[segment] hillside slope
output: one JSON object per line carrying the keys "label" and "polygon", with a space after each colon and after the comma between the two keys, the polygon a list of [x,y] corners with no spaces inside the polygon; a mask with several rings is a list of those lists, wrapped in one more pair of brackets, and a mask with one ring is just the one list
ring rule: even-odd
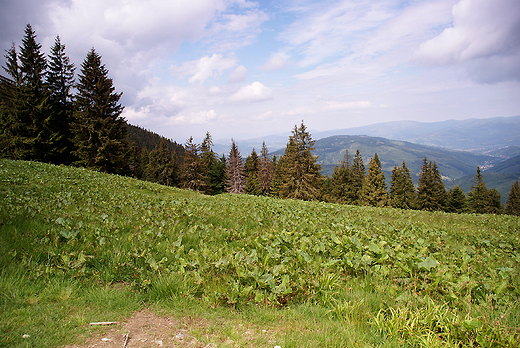
{"label": "hillside slope", "polygon": [[485,155],[475,154],[463,151],[446,150],[446,149],[415,144],[409,142],[387,139],[378,137],[360,136],[338,135],[316,141],[314,154],[319,156],[319,161],[322,165],[324,175],[331,175],[334,167],[342,160],[346,149],[352,157],[358,148],[366,165],[376,152],[382,164],[385,175],[388,180],[394,165],[401,166],[404,159],[416,182],[424,157],[429,161],[435,161],[444,180],[453,180],[474,172],[478,166],[485,167],[501,162],[502,158]]}
{"label": "hillside slope", "polygon": [[[73,343],[78,331],[85,331],[89,322],[110,319],[125,303],[132,302],[132,307],[163,308],[180,311],[187,307],[229,312],[235,309],[249,318],[260,317],[259,323],[272,325],[272,318],[282,318],[279,326],[267,328],[286,347],[327,347],[364,346],[383,347],[420,346],[427,336],[431,346],[475,347],[480,346],[516,347],[520,339],[518,328],[520,283],[518,217],[509,216],[452,214],[354,206],[229,194],[208,196],[125,177],[69,167],[1,159],[0,164],[0,252],[0,347],[54,347]],[[215,346],[234,338],[219,325],[212,328],[221,334]],[[299,308],[298,318],[288,322],[288,313]],[[264,309],[274,309],[276,314],[266,317]],[[265,341],[255,346],[276,346]],[[332,336],[338,343],[329,345]]]}

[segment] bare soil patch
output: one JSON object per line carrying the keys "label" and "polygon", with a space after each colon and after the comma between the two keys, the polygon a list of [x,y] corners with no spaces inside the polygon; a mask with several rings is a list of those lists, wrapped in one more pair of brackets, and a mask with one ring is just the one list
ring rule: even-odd
{"label": "bare soil patch", "polygon": [[274,339],[274,332],[253,327],[245,327],[241,324],[237,325],[230,337],[222,332],[223,326],[200,318],[186,317],[179,318],[158,316],[147,308],[138,312],[123,322],[93,330],[97,331],[91,335],[83,345],[68,345],[63,348],[124,348],[126,339],[126,348],[141,348],[172,347],[195,348],[240,347],[272,346]]}

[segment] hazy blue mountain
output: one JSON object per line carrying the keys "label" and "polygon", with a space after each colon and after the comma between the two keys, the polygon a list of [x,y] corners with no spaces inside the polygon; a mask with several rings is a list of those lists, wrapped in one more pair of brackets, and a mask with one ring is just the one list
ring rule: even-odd
{"label": "hazy blue mountain", "polygon": [[395,165],[401,166],[404,160],[416,181],[425,157],[430,161],[435,161],[444,180],[453,180],[474,172],[478,166],[486,168],[503,161],[503,159],[487,155],[473,153],[465,151],[458,151],[416,144],[410,142],[395,140],[391,140],[379,137],[339,135],[321,139],[316,141],[314,154],[319,156],[319,161],[322,165],[324,175],[331,175],[334,167],[342,160],[346,150],[353,156],[358,148],[363,158],[366,166],[377,151],[383,170],[388,177]]}
{"label": "hazy blue mountain", "polygon": [[398,121],[381,123],[360,127],[333,130],[324,132],[316,132],[312,133],[314,140],[335,135],[365,135],[412,142],[418,144],[442,147],[450,149],[483,152],[494,150],[510,146],[520,146],[520,116],[512,117],[499,117],[483,119],[452,120],[432,123],[409,121]]}

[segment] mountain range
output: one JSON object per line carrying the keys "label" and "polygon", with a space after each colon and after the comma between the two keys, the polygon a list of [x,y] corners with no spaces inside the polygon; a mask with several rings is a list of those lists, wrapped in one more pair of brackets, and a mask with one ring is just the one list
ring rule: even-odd
{"label": "mountain range", "polygon": [[[502,195],[502,201],[506,200],[512,183],[520,178],[520,116],[481,119],[453,120],[438,122],[394,121],[359,127],[326,131],[310,131],[312,138],[316,140],[314,153],[322,167],[322,175],[332,175],[335,166],[343,159],[346,149],[352,157],[358,148],[367,166],[376,152],[380,160],[388,183],[394,166],[401,166],[404,160],[416,183],[424,157],[436,162],[447,187],[461,186],[468,193],[478,165],[481,169],[488,188],[497,188]],[[278,156],[283,155],[290,133],[285,133],[252,139],[236,141],[243,157],[247,157],[254,147],[259,154],[263,140],[272,154]],[[219,143],[214,146],[214,150],[221,155],[229,152],[230,144]]]}

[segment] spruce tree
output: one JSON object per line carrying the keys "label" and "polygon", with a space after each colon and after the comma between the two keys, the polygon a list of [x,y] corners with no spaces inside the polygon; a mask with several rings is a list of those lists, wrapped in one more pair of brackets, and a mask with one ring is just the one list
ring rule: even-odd
{"label": "spruce tree", "polygon": [[7,60],[4,70],[10,77],[0,77],[1,114],[0,119],[2,130],[0,142],[3,148],[2,152],[4,156],[16,159],[38,160],[42,161],[46,160],[45,156],[48,151],[49,140],[45,132],[46,122],[51,112],[48,97],[49,93],[44,82],[47,64],[45,57],[41,50],[41,45],[36,42],[36,35],[31,26],[27,23],[19,54],[17,53],[14,43],[5,56]]}
{"label": "spruce tree", "polygon": [[376,152],[370,162],[367,174],[363,183],[361,194],[361,204],[369,206],[383,207],[388,205],[388,194],[384,174],[382,170],[380,161]]}
{"label": "spruce tree", "polygon": [[338,203],[349,204],[353,204],[356,202],[357,198],[356,190],[354,182],[353,171],[351,159],[347,149],[343,159],[340,163],[339,166],[335,166],[330,185],[331,185],[331,200]]}
{"label": "spruce tree", "polygon": [[271,184],[271,191],[270,196],[275,197],[282,197],[281,194],[281,189],[283,185],[284,164],[283,157],[277,158],[275,154],[273,157],[273,176]]}
{"label": "spruce tree", "polygon": [[267,196],[271,194],[272,184],[274,172],[274,165],[273,161],[269,158],[269,154],[268,149],[264,141],[263,141],[261,153],[259,166],[258,177],[260,192],[262,195]]}
{"label": "spruce tree", "polygon": [[365,168],[362,157],[358,148],[355,155],[353,159],[352,168],[352,194],[353,192],[352,200],[352,204],[361,204],[361,192],[363,184],[365,177]]}
{"label": "spruce tree", "polygon": [[465,194],[462,188],[461,189],[458,185],[453,188],[449,190],[447,199],[446,208],[447,212],[456,213],[464,213],[467,209],[467,199]]}
{"label": "spruce tree", "polygon": [[206,185],[205,194],[214,194],[216,187],[221,185],[220,178],[217,174],[215,177],[216,172],[213,171],[214,166],[216,166],[218,161],[216,154],[212,149],[213,144],[212,137],[208,131],[200,147],[201,151],[201,159],[203,166],[204,174],[207,180]]}
{"label": "spruce tree", "polygon": [[214,195],[220,194],[225,192],[225,186],[226,180],[225,176],[226,166],[226,159],[223,154],[222,157],[215,162],[211,168],[209,173],[211,185],[211,194]]}
{"label": "spruce tree", "polygon": [[493,188],[492,189],[488,191],[488,213],[495,214],[501,214],[503,210],[503,207],[501,201],[501,195],[498,191],[497,189]]}
{"label": "spruce tree", "polygon": [[472,182],[471,190],[468,194],[468,207],[470,212],[480,214],[484,214],[489,212],[490,208],[490,204],[488,191],[480,170],[480,167],[477,167],[477,171]]}
{"label": "spruce tree", "polygon": [[444,211],[446,202],[447,195],[443,181],[437,166],[435,162],[428,162],[426,156],[423,160],[423,164],[421,167],[421,172],[419,176],[417,191],[417,204],[419,209],[431,211]]}
{"label": "spruce tree", "polygon": [[75,68],[65,53],[65,46],[61,42],[59,36],[57,36],[53,45],[49,56],[48,71],[46,77],[46,83],[50,93],[51,112],[45,124],[46,137],[50,143],[46,154],[46,158],[53,163],[63,163],[67,164],[72,162],[71,154],[72,148],[70,125],[73,115],[73,106],[71,90],[74,84],[74,74]]}
{"label": "spruce tree", "polygon": [[146,147],[143,147],[142,151],[141,149],[140,164],[140,174],[139,179],[147,180],[146,179],[146,170],[149,163],[149,153]]}
{"label": "spruce tree", "polygon": [[193,142],[193,137],[189,137],[184,146],[184,157],[182,175],[182,181],[183,187],[192,190],[199,192],[206,192],[208,180],[206,174],[204,164],[201,159],[200,150],[200,146]]}
{"label": "spruce tree", "polygon": [[101,61],[101,56],[92,48],[87,55],[81,66],[79,81],[76,87],[78,91],[75,98],[75,111],[72,126],[73,140],[75,149],[73,153],[77,157],[76,164],[95,170],[111,173],[124,174],[127,170],[127,163],[126,154],[128,146],[126,139],[127,133],[126,121],[121,116],[124,107],[119,103],[122,93],[116,93],[113,84],[112,79],[108,77],[108,71]]}
{"label": "spruce tree", "polygon": [[511,187],[507,202],[506,201],[505,213],[509,215],[511,215],[520,216],[520,186],[518,180],[516,180]]}
{"label": "spruce tree", "polygon": [[302,121],[300,127],[295,126],[286,148],[285,153],[280,162],[284,168],[282,175],[283,184],[280,189],[280,194],[282,198],[287,198],[305,200],[319,200],[321,193],[321,181],[320,166],[317,162],[317,158],[312,155],[312,150],[314,150],[314,142]]}
{"label": "spruce tree", "polygon": [[177,160],[175,154],[172,155],[168,149],[167,141],[164,137],[158,146],[148,154],[148,159],[149,158],[147,167],[145,169],[145,179],[149,181],[169,186],[179,186],[180,176],[180,170],[177,164]]}
{"label": "spruce tree", "polygon": [[415,189],[411,175],[410,170],[406,166],[405,161],[403,161],[402,167],[395,166],[392,172],[391,177],[390,198],[390,202],[391,206],[395,208],[406,209],[414,209],[416,200],[415,193]]}
{"label": "spruce tree", "polygon": [[0,75],[0,156],[3,157],[16,159],[21,157],[16,146],[20,136],[28,136],[30,122],[29,118],[25,123],[23,115],[27,116],[25,109],[21,87],[20,71],[18,57],[15,44],[13,43],[11,48],[7,50],[5,55],[6,63],[2,68],[9,76]]}
{"label": "spruce tree", "polygon": [[245,193],[253,195],[260,195],[261,193],[260,185],[258,175],[260,168],[260,161],[255,149],[253,147],[252,153],[246,158],[245,165],[246,180]]}
{"label": "spruce tree", "polygon": [[227,159],[226,168],[226,190],[228,193],[243,194],[245,187],[245,178],[246,176],[243,161],[237,146],[234,140],[232,138],[232,143],[229,155]]}

